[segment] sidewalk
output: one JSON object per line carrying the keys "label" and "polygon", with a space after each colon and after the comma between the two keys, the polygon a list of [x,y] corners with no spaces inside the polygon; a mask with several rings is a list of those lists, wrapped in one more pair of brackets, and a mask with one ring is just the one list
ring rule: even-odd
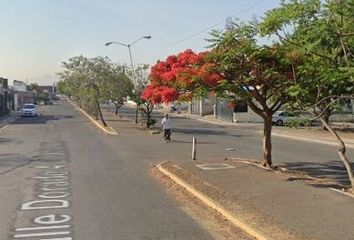
{"label": "sidewalk", "polygon": [[[272,132],[272,136],[289,138],[291,139],[310,142],[325,144],[335,146],[339,145],[338,144],[332,134],[327,131],[323,131],[318,127],[303,128],[295,129],[297,128],[280,127],[274,126]],[[219,119],[215,119],[212,115],[201,116],[184,113],[180,114],[172,113],[170,114],[176,117],[183,117],[205,122],[218,125],[236,127],[246,129],[250,129],[259,130],[260,134],[262,133],[263,125],[262,123],[235,123],[224,121]],[[354,130],[350,131],[337,131],[342,138],[348,148],[354,148]],[[338,128],[345,126],[350,127],[354,129],[354,123],[345,123],[333,122],[332,125]],[[164,111],[159,109],[158,112],[162,112]]]}
{"label": "sidewalk", "polygon": [[180,117],[192,119],[212,124],[227,126],[238,127],[256,129],[262,129],[263,127],[262,123],[248,123],[244,122],[240,123],[236,123],[225,121],[220,119],[216,119],[213,115],[208,115],[202,116],[189,114],[185,111],[179,114],[177,113],[172,113],[165,111],[167,110],[159,109],[154,110],[154,111],[162,113],[168,113],[172,116],[176,117]]}
{"label": "sidewalk", "polygon": [[20,115],[20,112],[11,112],[10,114],[1,116],[0,119],[0,128],[2,128],[9,124],[10,123],[14,122]]}
{"label": "sidewalk", "polygon": [[[290,138],[292,139],[311,142],[320,143],[329,145],[338,146],[338,144],[334,137],[330,132],[321,130],[318,128],[291,129],[287,128],[277,128],[272,131],[273,136]],[[348,148],[353,148],[354,150],[354,131],[352,132],[347,132],[337,131],[337,132],[340,136]]]}
{"label": "sidewalk", "polygon": [[160,165],[165,169],[216,203],[221,206],[246,225],[257,232],[266,239],[276,240],[281,239],[319,239],[323,240],[336,239],[346,240],[353,239],[354,231],[352,222],[354,218],[354,198],[332,190],[324,183],[308,180],[304,181],[304,177],[295,177],[288,174],[269,171],[253,165],[234,161],[216,162],[221,168],[220,163],[227,164],[234,168],[224,169],[212,169],[219,166],[214,164],[206,166],[210,169],[205,171],[196,165],[203,164],[207,162],[186,162],[177,164],[168,162]]}
{"label": "sidewalk", "polygon": [[[293,128],[273,126],[272,136],[283,138],[288,138],[301,141],[310,142],[329,145],[334,146],[338,146],[336,139],[327,131],[322,131],[319,127],[301,128],[297,129]],[[259,135],[263,133],[263,123],[235,123],[229,122],[214,118],[213,115],[200,116],[196,115],[192,115],[185,112],[180,113],[182,114],[172,113],[168,113],[174,117],[187,118],[212,124],[223,126],[255,130],[259,132]],[[342,138],[347,148],[354,149],[354,130],[350,131],[337,131]],[[354,128],[354,123],[343,123],[335,122],[331,124],[339,128],[344,125]],[[162,114],[167,113],[167,111],[163,109],[156,109],[153,111]],[[132,108],[133,106],[129,104],[125,106]]]}
{"label": "sidewalk", "polygon": [[0,140],[2,148],[0,156],[1,156],[0,163],[0,175],[4,174],[28,163],[31,159],[27,153],[28,148],[23,148],[19,149],[20,144],[23,142],[23,139],[19,139],[18,136],[14,136],[10,134],[5,132],[5,128],[10,124],[16,121],[20,116],[20,112],[12,112],[12,113],[0,117],[0,130],[1,135]]}

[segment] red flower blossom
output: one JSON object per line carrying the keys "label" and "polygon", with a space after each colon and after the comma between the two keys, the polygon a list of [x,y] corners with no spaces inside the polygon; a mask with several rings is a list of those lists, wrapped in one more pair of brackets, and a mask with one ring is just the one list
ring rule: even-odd
{"label": "red flower blossom", "polygon": [[171,102],[180,99],[192,99],[192,92],[197,88],[201,86],[206,86],[212,88],[216,87],[221,78],[220,76],[213,71],[214,65],[210,63],[206,63],[205,59],[208,52],[195,53],[190,48],[178,54],[169,56],[165,61],[158,61],[151,69],[150,80],[151,78],[151,84],[144,92],[142,96],[145,99],[149,99],[156,103],[160,101],[165,102]]}

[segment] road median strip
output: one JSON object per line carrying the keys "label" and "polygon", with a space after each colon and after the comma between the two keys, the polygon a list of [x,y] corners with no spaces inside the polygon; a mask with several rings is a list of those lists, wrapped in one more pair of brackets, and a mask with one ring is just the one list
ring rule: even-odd
{"label": "road median strip", "polygon": [[88,118],[94,125],[105,133],[111,135],[118,135],[118,134],[113,128],[109,126],[105,127],[100,124],[99,122],[94,119],[87,113],[82,109],[77,106],[72,102],[69,99],[68,101],[76,110],[80,112]]}
{"label": "road median strip", "polygon": [[202,201],[202,202],[216,211],[226,218],[229,221],[239,228],[243,230],[252,236],[259,240],[263,240],[272,239],[265,236],[257,230],[250,226],[240,219],[235,216],[218,203],[193,187],[182,179],[174,174],[170,171],[162,166],[169,161],[160,163],[156,166],[158,170],[162,173],[167,176],[177,184],[185,189],[195,197]]}

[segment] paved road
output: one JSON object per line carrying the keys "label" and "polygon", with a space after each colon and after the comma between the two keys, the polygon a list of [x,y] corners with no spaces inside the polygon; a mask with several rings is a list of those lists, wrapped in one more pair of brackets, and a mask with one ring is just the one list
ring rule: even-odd
{"label": "paved road", "polygon": [[[167,147],[173,153],[179,153],[178,156],[171,154],[168,156],[177,160],[190,159],[191,153],[191,141],[193,136],[197,137],[199,143],[197,154],[199,160],[221,160],[227,157],[239,157],[255,159],[262,159],[262,129],[259,127],[250,127],[221,126],[200,121],[179,117],[172,117],[173,133],[173,143]],[[348,184],[346,173],[338,156],[335,146],[331,146],[324,144],[313,143],[273,136],[272,140],[273,150],[273,160],[274,164],[292,169],[302,170],[314,176],[320,177],[324,176],[332,178],[343,184]],[[132,116],[133,114],[129,108],[126,107],[121,111],[124,116]],[[354,149],[348,149],[348,157],[354,161]],[[161,120],[161,114],[155,112],[155,118]],[[227,151],[224,149],[232,149],[233,147],[236,151]]]}
{"label": "paved road", "polygon": [[[180,208],[173,198],[167,195],[161,185],[151,178],[148,171],[154,155],[146,156],[144,146],[135,146],[130,142],[140,137],[136,134],[126,142],[124,137],[106,136],[100,132],[66,102],[41,108],[42,116],[34,118],[21,118],[5,129],[1,130],[0,154],[0,168],[6,169],[0,175],[0,239],[18,239],[95,240],[102,239],[109,240],[122,239],[126,240],[149,239],[213,239],[211,235]],[[8,161],[18,159],[18,165],[8,166]],[[28,160],[32,160],[22,167]],[[9,171],[13,167],[18,167]]]}
{"label": "paved road", "polygon": [[[131,123],[109,116],[109,122],[120,134],[116,136],[108,136],[101,133],[67,103],[61,102],[52,106],[46,106],[41,109],[43,115],[36,118],[21,118],[0,133],[0,215],[0,239],[58,239],[62,240],[79,239],[91,240],[102,239],[212,239],[211,234],[178,206],[174,199],[166,194],[163,188],[150,177],[148,170],[152,164],[171,159],[177,161],[189,161],[191,154],[191,140],[194,135],[198,138],[198,159],[211,160],[222,159],[226,157],[242,157],[259,158],[261,154],[261,137],[257,129],[224,127],[183,118],[173,118],[173,141],[167,144],[163,143],[160,135],[150,135],[145,131],[136,129]],[[306,143],[282,138],[274,138],[274,162],[293,167],[305,167],[310,171],[321,165],[321,174],[330,175],[344,181],[344,175],[334,148],[326,145]],[[226,151],[225,148],[235,148],[235,151]]]}

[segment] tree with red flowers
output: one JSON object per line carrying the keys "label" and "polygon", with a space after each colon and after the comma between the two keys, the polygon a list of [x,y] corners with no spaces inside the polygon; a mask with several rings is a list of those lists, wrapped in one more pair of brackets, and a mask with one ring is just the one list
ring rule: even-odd
{"label": "tree with red flowers", "polygon": [[196,53],[189,49],[176,55],[171,55],[164,61],[158,61],[151,69],[150,78],[151,82],[142,94],[142,99],[149,100],[154,104],[159,103],[168,103],[179,100],[191,100],[192,96],[204,96],[217,86],[218,82],[221,78],[219,74],[211,72],[212,67],[215,66],[211,63],[208,63],[206,58],[207,52]]}

